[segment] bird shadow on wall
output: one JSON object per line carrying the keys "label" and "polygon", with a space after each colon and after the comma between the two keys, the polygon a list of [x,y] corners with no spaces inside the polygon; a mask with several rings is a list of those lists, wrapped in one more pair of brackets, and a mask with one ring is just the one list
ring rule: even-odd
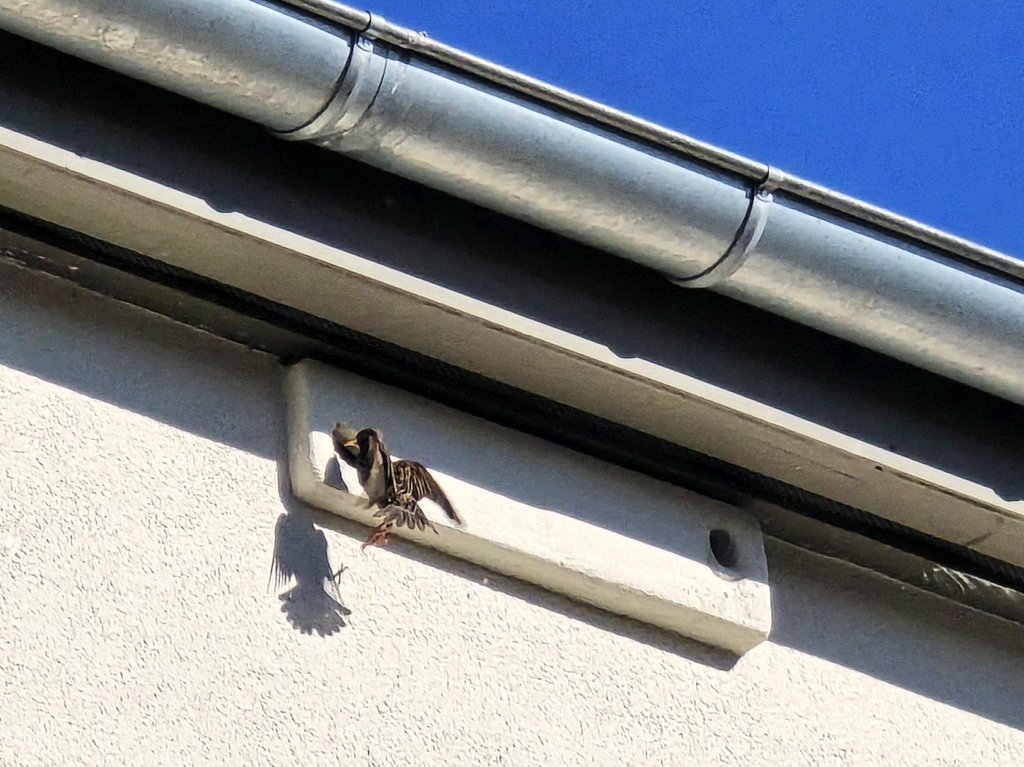
{"label": "bird shadow on wall", "polygon": [[[347,626],[352,611],[344,604],[340,590],[340,580],[346,566],[334,570],[330,561],[326,536],[313,522],[318,513],[293,499],[285,485],[280,494],[286,511],[279,516],[275,526],[273,556],[268,586],[272,585],[281,602],[281,611],[292,626],[303,634],[317,634],[322,637],[331,636]],[[333,481],[342,481],[339,472]],[[293,583],[292,587],[282,592],[289,583]],[[286,476],[278,480],[288,481]]]}

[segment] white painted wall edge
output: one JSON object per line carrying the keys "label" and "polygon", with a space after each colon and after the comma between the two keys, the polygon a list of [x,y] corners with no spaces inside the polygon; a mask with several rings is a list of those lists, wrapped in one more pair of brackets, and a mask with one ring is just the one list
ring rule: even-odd
{"label": "white painted wall edge", "polygon": [[[335,421],[381,429],[395,458],[413,458],[428,466],[467,523],[462,529],[451,526],[428,504],[423,504],[439,532],[400,529],[399,536],[589,603],[741,655],[768,637],[771,627],[771,604],[767,566],[760,527],[752,517],[732,507],[446,407],[417,396],[310,360],[293,365],[285,374],[290,476],[294,493],[301,501],[371,526],[377,522],[358,496],[362,493],[353,469],[335,459],[330,433]],[[736,563],[730,569],[717,562],[708,543],[711,530],[726,531],[735,547]],[[372,567],[374,548],[364,553],[364,567]]]}
{"label": "white painted wall edge", "polygon": [[27,213],[387,341],[653,435],[1017,565],[1024,564],[1024,501],[1008,501],[988,488],[643,359],[623,358],[604,346],[234,211],[218,211],[199,198],[0,126],[0,205]]}

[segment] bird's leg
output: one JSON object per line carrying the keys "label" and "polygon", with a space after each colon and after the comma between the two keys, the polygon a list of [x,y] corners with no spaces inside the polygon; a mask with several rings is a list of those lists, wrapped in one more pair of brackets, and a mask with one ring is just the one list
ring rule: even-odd
{"label": "bird's leg", "polygon": [[370,546],[381,545],[386,545],[393,524],[385,521],[373,528],[369,537],[361,546],[361,551]]}

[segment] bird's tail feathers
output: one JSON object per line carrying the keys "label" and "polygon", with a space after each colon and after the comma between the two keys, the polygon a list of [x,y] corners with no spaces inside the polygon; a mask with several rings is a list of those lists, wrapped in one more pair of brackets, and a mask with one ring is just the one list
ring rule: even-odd
{"label": "bird's tail feathers", "polygon": [[463,527],[464,522],[453,506],[451,502],[442,492],[429,495],[429,499],[438,505],[449,519],[458,526]]}

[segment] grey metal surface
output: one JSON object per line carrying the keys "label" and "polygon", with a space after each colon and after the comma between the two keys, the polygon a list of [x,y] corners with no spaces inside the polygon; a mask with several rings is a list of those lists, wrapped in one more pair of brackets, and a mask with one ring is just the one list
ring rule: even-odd
{"label": "grey metal surface", "polygon": [[501,66],[430,38],[427,34],[396,25],[378,15],[363,11],[333,0],[281,0],[287,4],[361,32],[365,36],[429,58],[504,88],[615,130],[754,181],[774,177],[778,188],[835,211],[878,226],[890,232],[903,235],[993,269],[1024,277],[1024,261],[897,214],[713,145],[688,136]]}
{"label": "grey metal surface", "polygon": [[717,291],[1003,397],[1024,403],[1024,284],[962,264],[933,251],[894,239],[809,207],[806,203],[776,194],[767,225],[755,251],[729,279],[713,287]]}
{"label": "grey metal surface", "polygon": [[0,27],[36,41],[279,130],[288,130],[308,122],[324,107],[347,60],[350,46],[348,38],[319,21],[250,0],[0,0]]}
{"label": "grey metal surface", "polygon": [[[28,0],[0,0],[0,26],[257,121],[287,138],[310,141],[384,169],[652,267],[680,284],[712,289],[1020,403],[1024,403],[1024,263],[608,109],[495,66],[331,0],[291,0],[291,4],[343,25],[331,31],[323,21],[249,0],[51,0],[43,10]],[[353,48],[348,36],[365,33]]]}
{"label": "grey metal surface", "polygon": [[[336,102],[325,111],[337,115],[335,124],[322,124],[316,132],[302,130],[288,137],[305,139],[376,166],[640,262],[665,273],[688,274],[701,272],[727,253],[750,203],[742,180],[662,152],[645,151],[621,138],[557,117],[546,110],[419,59],[409,60],[376,44],[352,61]],[[378,94],[370,107],[356,106],[358,120],[349,119],[349,110],[336,107],[337,101],[351,102],[350,81],[368,77]]]}

